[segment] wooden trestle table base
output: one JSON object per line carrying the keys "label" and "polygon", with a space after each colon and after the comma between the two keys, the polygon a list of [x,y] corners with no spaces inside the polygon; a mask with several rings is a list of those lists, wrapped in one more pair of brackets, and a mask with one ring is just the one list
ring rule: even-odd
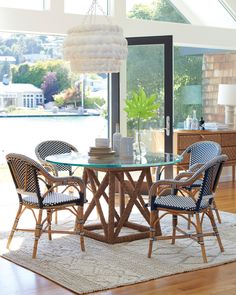
{"label": "wooden trestle table base", "polygon": [[[85,235],[94,239],[111,244],[141,239],[145,238],[149,236],[149,224],[150,214],[149,210],[146,206],[142,194],[145,183],[147,193],[152,185],[151,167],[158,167],[176,164],[182,160],[180,156],[167,153],[154,153],[148,154],[143,158],[137,160],[135,157],[130,159],[123,159],[117,158],[111,163],[93,163],[88,156],[73,152],[74,153],[52,155],[45,158],[48,162],[59,165],[67,165],[80,167],[84,167],[83,180],[92,193],[92,198],[87,205],[84,214],[84,229]],[[147,226],[143,225],[138,222],[131,221],[131,211],[135,208],[144,222],[146,221]],[[89,224],[92,214],[92,210],[96,210],[99,218],[99,223]],[[119,206],[116,206],[117,190],[119,186]],[[161,234],[160,226],[157,230],[157,235]],[[132,229],[125,232],[124,228]],[[135,173],[135,181],[132,174]],[[101,180],[101,174],[103,177]]]}
{"label": "wooden trestle table base", "polygon": [[[84,229],[86,236],[111,244],[141,239],[145,238],[149,236],[149,227],[138,223],[129,221],[129,218],[133,207],[136,207],[144,219],[149,223],[150,215],[149,209],[146,207],[145,202],[142,196],[141,191],[144,182],[146,179],[147,191],[151,187],[152,183],[151,173],[149,167],[144,167],[146,168],[130,169],[95,169],[84,168],[84,181],[90,185],[93,195],[92,199],[85,212],[84,217],[85,224]],[[86,225],[86,221],[95,207],[96,209],[100,220],[100,224],[96,224]],[[119,210],[116,209],[115,204],[115,199],[117,195],[115,182],[119,184]],[[108,220],[106,221],[102,204],[101,204],[103,198],[108,208]],[[135,230],[135,233],[131,233],[127,234],[121,233],[123,226]],[[134,171],[138,172],[139,176],[137,181],[133,181],[132,172]],[[104,172],[104,176],[100,183],[97,172]],[[125,195],[128,196],[128,203],[125,202]],[[157,234],[161,234],[161,231],[159,227]],[[94,230],[101,230],[99,233]]]}

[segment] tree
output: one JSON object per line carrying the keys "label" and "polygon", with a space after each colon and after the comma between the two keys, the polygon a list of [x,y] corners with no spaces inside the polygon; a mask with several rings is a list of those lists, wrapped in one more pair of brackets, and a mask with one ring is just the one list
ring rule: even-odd
{"label": "tree", "polygon": [[3,56],[12,56],[13,54],[11,49],[5,45],[0,45],[0,55]]}
{"label": "tree", "polygon": [[64,91],[64,96],[65,104],[73,104],[75,108],[78,107],[81,100],[81,97],[79,93],[78,93],[76,88],[69,88]]}
{"label": "tree", "polygon": [[25,35],[23,34],[19,34],[15,36],[17,37],[16,38],[17,42],[13,43],[11,47],[14,57],[15,55],[16,60],[16,64],[19,64],[25,61],[23,54],[24,54],[26,50]]}
{"label": "tree", "polygon": [[[164,111],[163,106],[164,80],[163,47],[158,45],[150,45],[145,46],[129,46],[129,52],[127,62],[127,88],[128,96],[132,95],[132,92],[135,91],[141,87],[145,92],[147,96],[154,94],[157,96],[157,102],[161,105],[158,111],[159,117],[153,118],[143,124],[143,128],[152,126],[154,128],[163,126],[162,117],[161,115]],[[128,122],[130,128],[133,128],[132,122]]]}
{"label": "tree", "polygon": [[71,87],[71,73],[65,61],[61,60],[50,60],[46,62],[44,62],[44,63],[47,70],[48,71],[56,72],[57,76],[59,91],[63,91],[63,90]]}
{"label": "tree", "polygon": [[4,75],[6,78],[6,75],[9,79],[10,75],[10,64],[6,59],[0,66],[0,81],[4,81],[3,80]]}
{"label": "tree", "polygon": [[151,46],[130,46],[129,51],[127,63],[127,67],[128,71],[127,73],[128,87],[128,93],[135,90],[139,87],[143,87],[148,96],[154,93],[159,93],[163,87],[164,79],[163,70],[164,66],[163,62],[163,48],[159,46],[155,46],[149,45]]}
{"label": "tree", "polygon": [[[190,56],[181,54],[181,47],[175,47],[174,52],[174,58],[175,62],[174,67],[174,110],[175,108],[174,115],[174,119],[175,127],[177,127],[178,122],[182,122],[186,119],[189,114],[189,110],[188,105],[184,104],[183,95],[182,91],[184,86],[189,85],[202,85],[202,69],[203,59],[202,55],[194,55]],[[193,106],[197,112],[197,116],[199,119],[202,115],[202,106],[201,104]]]}
{"label": "tree", "polygon": [[12,72],[12,79],[13,83],[27,83],[35,85],[37,87],[41,87],[44,80],[45,75],[49,72],[54,72],[56,73],[58,88],[60,92],[70,87],[72,83],[72,79],[70,71],[68,67],[64,61],[58,60],[52,61],[39,61],[32,65],[28,64],[22,64],[18,66],[13,67]]}
{"label": "tree", "polygon": [[143,19],[150,20],[152,19],[152,12],[149,6],[148,5],[140,4],[135,4],[130,12],[128,16],[131,18]]}
{"label": "tree", "polygon": [[180,13],[173,5],[169,0],[155,0],[157,1],[153,1],[152,6],[153,4],[153,20],[164,21],[174,22],[179,23],[189,23]]}
{"label": "tree", "polygon": [[80,83],[78,82],[75,86],[75,87],[68,88],[56,95],[54,95],[54,100],[58,106],[68,105],[72,105],[73,104],[75,108],[79,106],[81,102],[81,96]]}
{"label": "tree", "polygon": [[42,89],[44,94],[45,99],[45,103],[47,103],[53,101],[54,101],[53,96],[54,95],[58,93],[59,93],[59,89],[58,85],[57,76],[55,72],[49,72],[44,78],[44,80],[41,86]]}
{"label": "tree", "polygon": [[25,39],[25,47],[26,49],[24,53],[29,54],[31,54],[40,53],[43,48],[41,42],[42,41],[36,38],[32,37],[29,38],[29,37]]}
{"label": "tree", "polygon": [[172,4],[169,0],[155,0],[149,5],[139,4],[135,4],[129,14],[129,18],[134,18],[150,20],[165,21],[181,23],[189,23]]}

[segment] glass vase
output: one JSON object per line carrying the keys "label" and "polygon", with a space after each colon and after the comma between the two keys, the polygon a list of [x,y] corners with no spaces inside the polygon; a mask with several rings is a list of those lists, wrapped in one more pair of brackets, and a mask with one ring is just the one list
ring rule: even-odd
{"label": "glass vase", "polygon": [[146,154],[146,148],[145,144],[141,141],[141,136],[140,131],[138,131],[136,132],[135,141],[133,145],[134,156],[137,158],[140,158],[145,156]]}

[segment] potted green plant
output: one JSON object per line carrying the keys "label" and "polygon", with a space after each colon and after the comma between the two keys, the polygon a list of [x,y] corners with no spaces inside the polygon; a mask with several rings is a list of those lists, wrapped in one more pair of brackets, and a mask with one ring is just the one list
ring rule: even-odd
{"label": "potted green plant", "polygon": [[136,141],[137,141],[136,145],[137,145],[135,152],[136,152],[136,156],[140,156],[144,155],[144,153],[142,147],[140,129],[141,129],[141,125],[143,121],[148,120],[157,116],[157,111],[161,104],[156,102],[156,94],[153,94],[148,97],[147,96],[143,88],[144,87],[140,87],[136,93],[136,91],[132,91],[131,96],[124,101],[126,105],[124,109],[127,114],[128,118],[129,119],[133,120],[136,126],[137,130],[137,137]]}

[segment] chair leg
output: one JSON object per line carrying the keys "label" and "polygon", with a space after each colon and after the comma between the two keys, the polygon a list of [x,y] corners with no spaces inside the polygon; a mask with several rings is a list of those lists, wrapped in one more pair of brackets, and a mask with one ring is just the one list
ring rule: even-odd
{"label": "chair leg", "polygon": [[80,239],[80,243],[81,249],[83,251],[85,251],[84,234],[84,228],[83,223],[84,225],[83,214],[83,206],[78,206],[77,208],[78,216],[76,218],[76,222],[75,226],[76,232],[79,228]]}
{"label": "chair leg", "polygon": [[200,244],[201,248],[202,255],[204,263],[207,263],[207,259],[206,252],[205,248],[203,235],[201,221],[200,222],[200,217],[199,213],[194,214],[196,215],[196,227],[198,243]]}
{"label": "chair leg", "polygon": [[[54,220],[55,224],[58,224],[58,212],[59,211],[55,210],[55,215]],[[55,191],[58,192],[58,188],[56,188]],[[55,175],[58,176],[58,174]]]}
{"label": "chair leg", "polygon": [[191,214],[188,214],[188,222],[187,229],[190,230],[191,226],[191,216],[192,218]]}
{"label": "chair leg", "polygon": [[55,222],[54,220],[55,224],[58,224],[58,213],[56,209],[55,214]]}
{"label": "chair leg", "polygon": [[172,215],[172,228],[173,226],[172,235],[172,244],[175,244],[176,236],[176,229],[178,221],[178,219],[177,215]]}
{"label": "chair leg", "polygon": [[32,257],[33,259],[36,258],[38,243],[38,241],[41,235],[42,229],[42,216],[43,210],[41,209],[39,209],[39,212],[37,221],[35,231],[35,239],[33,248],[33,252]]}
{"label": "chair leg", "polygon": [[[188,214],[188,222],[187,229],[190,230],[191,228],[191,219],[193,216],[193,214]],[[193,198],[194,200],[194,196],[197,194],[195,193],[199,190],[193,189],[189,192],[189,197]]]}
{"label": "chair leg", "polygon": [[155,225],[156,213],[158,216],[158,209],[156,212],[153,210],[151,210],[150,215],[150,222],[149,239],[149,245],[148,254],[148,258],[151,258],[152,250],[153,246],[153,242],[155,238]]}
{"label": "chair leg", "polygon": [[24,205],[20,204],[15,218],[12,228],[11,232],[8,238],[7,245],[7,249],[11,248],[10,247],[11,242],[13,237],[19,221],[22,211],[22,208],[23,206]]}
{"label": "chair leg", "polygon": [[218,242],[220,250],[222,251],[220,252],[224,252],[224,248],[219,234],[218,229],[216,225],[214,216],[211,208],[208,212],[208,216],[211,222],[212,227]]}
{"label": "chair leg", "polygon": [[217,208],[215,200],[213,200],[213,203],[212,203],[214,211],[215,211],[218,222],[221,224],[221,219],[218,208]]}
{"label": "chair leg", "polygon": [[48,230],[48,239],[51,240],[52,240],[51,227],[52,216],[52,212],[51,209],[48,209],[47,212],[47,216]]}

